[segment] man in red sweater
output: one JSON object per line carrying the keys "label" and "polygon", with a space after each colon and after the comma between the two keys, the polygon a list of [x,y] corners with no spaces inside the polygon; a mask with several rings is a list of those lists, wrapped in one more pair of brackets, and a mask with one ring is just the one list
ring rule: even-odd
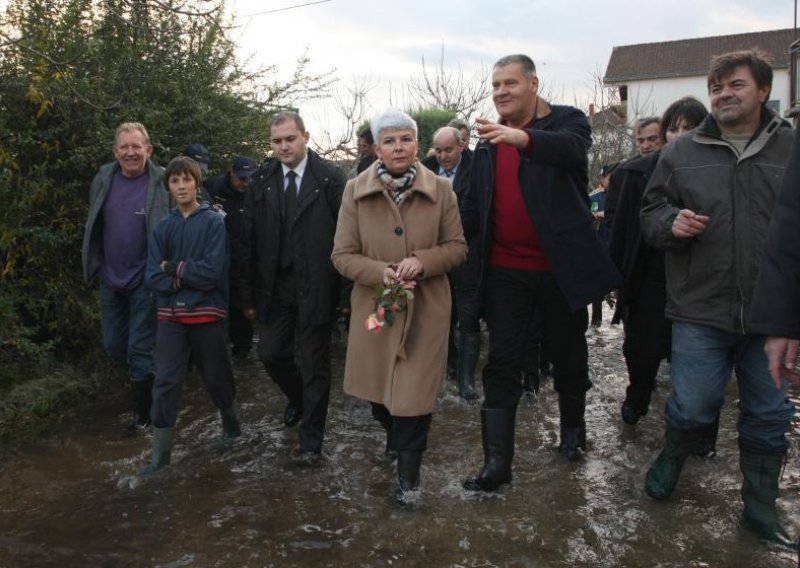
{"label": "man in red sweater", "polygon": [[588,320],[586,306],[616,287],[620,278],[594,228],[588,195],[588,150],[591,144],[591,131],[585,114],[574,107],[551,105],[538,96],[539,83],[533,61],[525,55],[510,55],[497,61],[492,74],[493,100],[500,119],[497,123],[478,118],[478,133],[482,140],[474,150],[472,181],[461,206],[465,235],[477,235],[482,255],[477,278],[490,335],[490,352],[483,376],[485,398],[481,412],[485,464],[478,476],[463,483],[468,490],[492,491],[511,480],[516,409],[522,392],[522,370],[527,330],[536,310],[540,308],[544,322],[544,347],[552,361],[555,387],[559,395],[560,423],[560,451],[570,460],[578,459],[586,448],[585,393],[592,385],[588,375],[588,352],[585,336]]}

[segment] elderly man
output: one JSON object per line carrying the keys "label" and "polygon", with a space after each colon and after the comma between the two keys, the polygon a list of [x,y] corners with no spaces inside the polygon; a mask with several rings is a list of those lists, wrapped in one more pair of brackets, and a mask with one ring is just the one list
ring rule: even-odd
{"label": "elderly man", "polygon": [[300,116],[293,112],[283,111],[274,116],[270,128],[270,141],[277,159],[261,167],[251,178],[244,206],[246,246],[244,252],[240,281],[244,314],[251,318],[255,317],[257,307],[260,327],[258,353],[267,372],[290,401],[284,413],[284,423],[289,427],[300,421],[299,450],[294,458],[298,465],[312,465],[320,459],[329,399],[331,332],[338,304],[340,279],[330,260],[339,209],[346,178],[340,169],[307,149],[309,135]]}
{"label": "elderly man", "polygon": [[116,160],[101,167],[91,183],[89,209],[82,246],[83,271],[87,284],[97,277],[100,285],[101,326],[104,349],[112,359],[126,365],[133,393],[133,418],[128,430],[135,431],[149,427],[154,367],[153,354],[156,326],[155,303],[144,282],[144,273],[147,259],[148,237],[158,222],[169,214],[170,197],[161,184],[162,169],[150,160],[153,150],[147,130],[141,123],[123,123],[116,130],[112,151]]}
{"label": "elderly man", "polygon": [[463,154],[471,158],[472,154],[472,150],[469,148],[471,131],[469,124],[466,120],[459,118],[454,118],[448,122],[447,126],[453,127],[459,130],[461,138],[461,150]]}
{"label": "elderly man", "polygon": [[478,235],[481,251],[479,282],[490,338],[488,363],[483,372],[485,398],[481,412],[485,464],[481,472],[463,485],[469,490],[492,491],[511,480],[516,411],[522,392],[522,365],[528,329],[537,308],[541,309],[544,326],[543,344],[553,365],[554,384],[559,396],[560,424],[560,451],[570,460],[578,459],[586,446],[585,403],[587,390],[591,388],[585,332],[588,324],[587,305],[616,287],[620,277],[596,233],[586,190],[588,182],[587,152],[592,140],[586,114],[569,106],[551,105],[538,95],[539,82],[533,61],[527,55],[511,55],[498,60],[492,73],[493,101],[500,117],[499,123],[477,119],[480,142],[474,150],[471,183],[462,206],[462,219],[467,236]]}
{"label": "elderly man", "polygon": [[[476,238],[472,240],[469,244],[469,255],[467,261],[449,273],[453,302],[451,313],[451,325],[448,352],[448,376],[457,376],[460,397],[469,401],[478,398],[474,388],[474,375],[480,352],[480,321],[475,273],[477,269],[476,262],[478,258]],[[463,152],[464,144],[460,130],[452,126],[447,126],[437,129],[433,136],[434,155],[424,159],[422,163],[438,175],[450,181],[456,194],[457,199],[460,205],[470,181],[471,153]],[[456,322],[460,329],[458,342],[456,346],[455,333]]]}
{"label": "elderly man", "polygon": [[645,488],[650,497],[664,500],[672,494],[687,456],[713,424],[724,401],[725,390],[734,370],[739,389],[739,448],[745,520],[763,539],[797,549],[780,525],[775,507],[780,474],[789,444],[786,438],[795,407],[787,396],[787,383],[773,384],[764,350],[764,338],[750,333],[748,314],[768,226],[792,142],[792,131],[788,124],[766,106],[772,86],[772,69],[760,51],[739,51],[713,58],[707,80],[712,112],[692,134],[680,138],[665,147],[645,192],[641,213],[643,237],[653,246],[666,250],[667,317],[672,320],[672,390],[666,406],[666,433],[663,449],[648,471]]}

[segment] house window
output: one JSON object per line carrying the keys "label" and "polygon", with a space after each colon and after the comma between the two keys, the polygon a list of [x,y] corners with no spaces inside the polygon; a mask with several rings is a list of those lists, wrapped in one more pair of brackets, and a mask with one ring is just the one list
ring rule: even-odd
{"label": "house window", "polygon": [[776,99],[771,100],[767,101],[766,106],[770,109],[779,114],[780,114],[780,101]]}
{"label": "house window", "polygon": [[628,89],[627,85],[621,85],[619,88],[620,103],[624,103],[627,101]]}

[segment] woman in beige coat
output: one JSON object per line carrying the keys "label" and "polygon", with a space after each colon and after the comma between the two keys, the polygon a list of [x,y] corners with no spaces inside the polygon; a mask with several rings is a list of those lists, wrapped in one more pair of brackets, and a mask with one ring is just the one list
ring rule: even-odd
{"label": "woman in beige coat", "polygon": [[[398,487],[394,495],[396,500],[405,504],[407,492],[418,488],[422,453],[425,449],[434,404],[445,373],[451,303],[447,272],[465,260],[467,250],[461,226],[455,195],[449,182],[435,175],[417,161],[417,125],[411,117],[401,111],[387,111],[371,122],[378,160],[345,187],[331,259],[339,272],[354,283],[351,299],[351,324],[345,367],[344,392],[371,402],[373,416],[387,431],[387,453],[397,452]],[[413,298],[409,300],[405,311],[398,312],[392,325],[384,325],[378,333],[369,331],[364,324],[375,308],[376,289],[395,282],[414,283]]]}

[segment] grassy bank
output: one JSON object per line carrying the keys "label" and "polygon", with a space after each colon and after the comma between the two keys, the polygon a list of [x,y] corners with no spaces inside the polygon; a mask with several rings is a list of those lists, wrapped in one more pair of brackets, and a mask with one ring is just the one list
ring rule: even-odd
{"label": "grassy bank", "polygon": [[11,443],[40,436],[61,422],[74,420],[87,405],[106,393],[113,384],[117,386],[125,379],[124,372],[110,363],[100,354],[86,357],[80,361],[64,362],[45,360],[34,363],[27,362],[8,364],[2,372],[4,389],[0,389],[0,442]]}

